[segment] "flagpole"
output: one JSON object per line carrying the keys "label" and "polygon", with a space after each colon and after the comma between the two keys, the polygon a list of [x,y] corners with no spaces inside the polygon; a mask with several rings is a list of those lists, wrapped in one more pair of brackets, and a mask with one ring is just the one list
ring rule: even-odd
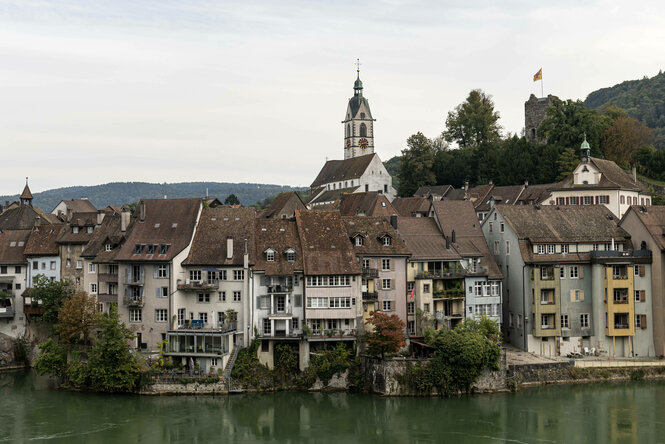
{"label": "flagpole", "polygon": [[541,75],[541,97],[545,98],[544,97],[544,93],[543,84],[542,72]]}

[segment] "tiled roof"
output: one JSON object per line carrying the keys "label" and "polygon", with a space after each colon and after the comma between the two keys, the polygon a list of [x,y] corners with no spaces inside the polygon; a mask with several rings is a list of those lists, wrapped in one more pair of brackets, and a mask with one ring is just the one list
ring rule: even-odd
{"label": "tiled roof", "polygon": [[357,187],[352,187],[341,189],[332,190],[324,191],[320,196],[311,198],[308,202],[309,206],[310,205],[320,202],[323,203],[327,203],[336,201],[341,195],[354,193],[360,187],[356,186]]}
{"label": "tiled roof", "polygon": [[514,205],[517,201],[524,187],[523,185],[503,186],[493,186],[492,187],[482,200],[476,201],[475,204],[476,211],[489,211],[491,208],[489,200],[494,198],[495,204],[503,204]]}
{"label": "tiled roof", "polygon": [[404,198],[395,198],[392,203],[397,212],[401,216],[410,217],[417,213],[428,215],[432,201],[424,197],[408,197]]}
{"label": "tiled roof", "polygon": [[360,178],[365,171],[376,154],[367,154],[369,155],[360,156],[343,160],[331,160],[327,161],[315,180],[311,185],[312,189],[328,183]]}
{"label": "tiled roof", "polygon": [[21,265],[25,263],[24,252],[26,244],[32,230],[8,230],[0,232],[0,264],[7,265]]}
{"label": "tiled roof", "polygon": [[[133,227],[125,242],[116,256],[117,261],[157,261],[161,262],[170,260],[188,246],[191,240],[201,205],[201,198],[183,198],[181,199],[142,199],[138,205],[134,216]],[[134,254],[136,244],[149,245],[169,245],[168,249],[166,254],[159,254],[159,250],[152,254],[147,254],[147,248],[143,248],[141,254]],[[140,206],[145,203],[145,220],[140,220]]]}
{"label": "tiled roof", "polygon": [[631,206],[629,210],[624,214],[628,214],[628,211],[632,211],[643,224],[650,234],[661,250],[665,251],[665,206],[650,206],[644,207],[647,211],[642,211],[643,206]]}
{"label": "tiled roof", "polygon": [[[126,233],[121,233],[121,218],[120,214],[107,214],[103,219],[101,224],[95,228],[89,241],[81,255],[83,257],[95,258],[95,261],[104,263],[109,262],[113,259],[119,250],[119,248],[124,240]],[[106,244],[110,244],[112,248],[110,252],[105,251]]]}
{"label": "tiled roof", "polygon": [[26,243],[24,253],[27,256],[50,256],[59,254],[59,248],[56,243],[56,239],[63,225],[42,225],[33,228]]}
{"label": "tiled roof", "polygon": [[53,223],[53,219],[43,212],[39,208],[28,205],[21,205],[7,210],[0,215],[0,230],[21,230],[30,229],[35,225],[35,221],[39,218],[40,224],[48,224]]}
{"label": "tiled roof", "polygon": [[[254,208],[233,208],[226,206],[212,208],[203,208],[188,257],[182,264],[187,265],[208,265],[212,266],[231,265],[242,266],[244,262],[245,242],[246,240],[250,263],[254,263],[254,220],[256,216]],[[227,258],[227,238],[233,238],[233,258]]]}
{"label": "tiled roof", "polygon": [[[400,235],[392,226],[387,218],[382,217],[352,216],[350,217],[342,217],[346,232],[355,253],[359,255],[411,255]],[[359,235],[363,236],[363,244],[360,246],[355,245],[354,238]],[[383,238],[386,234],[391,237],[391,245],[387,246],[383,244]]]}
{"label": "tiled roof", "polygon": [[27,183],[26,184],[20,196],[20,199],[33,199],[33,196],[31,192]]}
{"label": "tiled roof", "polygon": [[[56,239],[56,243],[61,244],[86,244],[92,240],[96,229],[97,217],[97,212],[86,212],[82,213],[75,213],[71,215],[71,220],[66,224],[62,228]],[[88,229],[92,227],[93,231],[89,234]]]}
{"label": "tiled roof", "polygon": [[434,195],[443,196],[447,193],[453,189],[452,185],[437,185],[433,186],[420,186],[414,194],[414,197],[427,197],[430,195]]}
{"label": "tiled roof", "polygon": [[[293,220],[269,219],[257,219],[255,223],[255,269],[265,271],[266,275],[288,275],[292,274],[296,271],[303,271],[303,251],[298,234],[297,223]],[[287,260],[286,252],[292,249],[295,253],[295,261],[291,262]],[[267,256],[266,251],[271,248],[274,252],[275,261],[267,261]]]}
{"label": "tiled roof", "polygon": [[393,214],[397,214],[397,212],[385,195],[375,192],[365,192],[348,194],[344,194],[341,199],[337,208],[342,216],[353,216],[357,215],[374,216],[389,216]]}
{"label": "tiled roof", "polygon": [[578,189],[591,189],[598,188],[615,189],[619,188],[644,192],[648,192],[644,186],[638,181],[634,181],[631,174],[626,172],[618,166],[615,162],[608,160],[591,157],[590,162],[600,171],[601,175],[600,182],[596,185],[580,184],[582,185],[574,185],[574,178],[573,174],[569,175],[566,179],[556,185],[553,189],[567,189],[571,188]]}
{"label": "tiled roof", "polygon": [[299,209],[303,210],[306,209],[305,205],[299,195],[295,192],[291,191],[292,192],[285,192],[279,193],[271,203],[260,215],[261,218],[272,218],[281,213],[285,206],[291,202]]}
{"label": "tiled roof", "polygon": [[530,205],[536,204],[542,202],[552,194],[548,190],[554,187],[556,184],[537,184],[535,185],[529,185],[525,186],[524,190],[517,200],[517,204]]}
{"label": "tiled roof", "polygon": [[446,248],[446,241],[433,218],[425,217],[416,218],[412,217],[398,217],[398,224],[397,228],[399,233],[411,255],[411,260],[458,260],[462,258],[450,242],[449,248]]}
{"label": "tiled roof", "polygon": [[534,243],[559,243],[572,242],[607,243],[613,240],[623,242],[628,234],[618,226],[618,219],[603,205],[575,206],[525,206],[497,205],[496,208],[519,238],[527,239]]}
{"label": "tiled roof", "polygon": [[97,210],[93,204],[87,199],[72,199],[70,200],[63,200],[56,205],[56,207],[62,203],[64,203],[67,209],[67,211],[71,211],[73,213],[92,212],[96,212]]}
{"label": "tiled roof", "polygon": [[298,232],[303,250],[304,270],[305,274],[310,275],[345,274],[360,274],[361,270],[353,251],[342,222],[341,217],[338,212],[328,211],[307,211],[296,211],[296,217]]}

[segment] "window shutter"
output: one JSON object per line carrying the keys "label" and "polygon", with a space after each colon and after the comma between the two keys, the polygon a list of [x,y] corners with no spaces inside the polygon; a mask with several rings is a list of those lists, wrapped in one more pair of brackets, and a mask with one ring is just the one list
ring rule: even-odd
{"label": "window shutter", "polygon": [[261,296],[256,296],[256,302],[255,309],[260,309],[261,307]]}
{"label": "window shutter", "polygon": [[578,276],[580,279],[584,278],[584,266],[582,265],[581,264],[578,268]]}
{"label": "window shutter", "polygon": [[[395,260],[391,258],[390,261],[390,270],[393,271],[395,270]],[[392,286],[391,287],[392,289]]]}
{"label": "window shutter", "polygon": [[265,275],[261,275],[260,278],[260,286],[266,286],[266,279]]}
{"label": "window shutter", "polygon": [[144,267],[142,264],[140,267],[140,280],[143,281],[144,275]]}
{"label": "window shutter", "polygon": [[153,278],[157,278],[158,276],[158,265],[154,265],[153,268]]}
{"label": "window shutter", "polygon": [[161,287],[157,287],[156,290],[156,297],[159,298],[161,297]]}
{"label": "window shutter", "polygon": [[595,196],[595,204],[598,205],[599,203],[599,196]]}
{"label": "window shutter", "polygon": [[293,296],[294,300],[294,307],[302,307],[302,295],[301,295],[298,294]]}
{"label": "window shutter", "polygon": [[129,282],[130,272],[130,266],[126,266],[125,271],[126,278],[126,282]]}
{"label": "window shutter", "polygon": [[575,290],[570,290],[570,300],[571,302],[575,302]]}
{"label": "window shutter", "polygon": [[166,266],[166,277],[169,278],[170,276],[170,266],[168,263]]}
{"label": "window shutter", "polygon": [[640,315],[641,317],[641,329],[646,329],[647,327],[647,316],[645,315]]}
{"label": "window shutter", "polygon": [[645,290],[640,290],[640,302],[645,302],[646,300],[645,294]]}
{"label": "window shutter", "polygon": [[143,293],[144,289],[143,287],[138,287],[140,288],[140,292],[139,293],[141,298],[143,297]]}
{"label": "window shutter", "polygon": [[569,197],[566,197],[565,200],[565,205],[569,205]]}
{"label": "window shutter", "polygon": [[645,275],[645,267],[644,265],[640,265],[639,268],[639,275],[640,277],[644,277]]}
{"label": "window shutter", "polygon": [[390,289],[394,289],[395,287],[395,279],[390,279]]}

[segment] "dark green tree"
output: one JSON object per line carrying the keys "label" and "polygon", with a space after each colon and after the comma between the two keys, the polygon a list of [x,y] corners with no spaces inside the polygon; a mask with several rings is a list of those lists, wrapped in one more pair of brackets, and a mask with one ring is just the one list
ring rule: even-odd
{"label": "dark green tree", "polygon": [[230,194],[229,197],[228,195],[224,201],[225,206],[226,205],[240,205],[240,201],[239,200],[236,196],[235,194]]}
{"label": "dark green tree", "polygon": [[436,184],[436,178],[432,168],[436,153],[436,149],[432,141],[419,132],[411,136],[407,140],[407,148],[403,150],[399,168],[399,179],[398,194],[403,197],[410,197],[421,186]]}
{"label": "dark green tree", "polygon": [[556,166],[558,173],[557,180],[563,180],[571,174],[580,162],[580,158],[579,151],[572,148],[564,148],[561,152],[556,162]]}
{"label": "dark green tree", "polygon": [[499,117],[499,113],[494,110],[494,104],[490,95],[485,94],[482,90],[477,89],[471,91],[465,101],[457,106],[454,110],[449,112],[445,121],[446,129],[441,136],[448,142],[456,142],[460,148],[476,147],[499,140],[501,128],[498,123]]}
{"label": "dark green tree", "polygon": [[43,313],[41,317],[41,322],[49,324],[55,324],[58,320],[58,312],[65,300],[71,296],[74,291],[73,287],[69,281],[52,281],[42,274],[36,276],[32,287],[29,291],[30,297],[34,300],[42,300],[41,306]]}
{"label": "dark green tree", "polygon": [[60,345],[55,342],[50,337],[47,341],[39,345],[40,353],[39,357],[35,362],[35,369],[39,375],[50,374],[59,377],[63,377],[67,366],[67,357],[66,350]]}

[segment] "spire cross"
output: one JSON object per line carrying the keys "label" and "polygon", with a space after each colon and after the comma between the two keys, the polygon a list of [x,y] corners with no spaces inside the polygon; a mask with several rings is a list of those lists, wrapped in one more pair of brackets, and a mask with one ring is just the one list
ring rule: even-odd
{"label": "spire cross", "polygon": [[359,73],[360,68],[361,64],[359,61],[359,58],[358,58],[356,63],[355,63],[357,67],[357,72]]}

